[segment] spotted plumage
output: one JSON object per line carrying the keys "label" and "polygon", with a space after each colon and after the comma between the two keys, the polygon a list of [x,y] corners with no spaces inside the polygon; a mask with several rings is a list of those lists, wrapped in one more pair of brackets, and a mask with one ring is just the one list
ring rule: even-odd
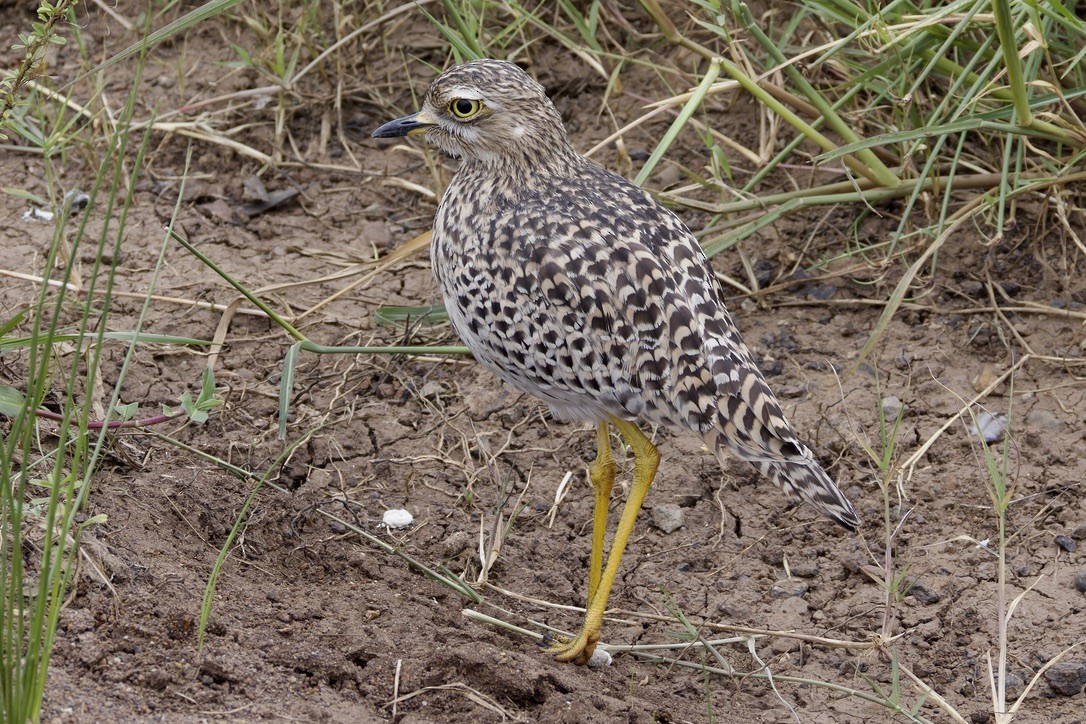
{"label": "spotted plumage", "polygon": [[754,465],[794,499],[805,501],[848,528],[859,524],[853,508],[792,429],[741,338],[723,301],[723,292],[699,244],[679,218],[643,190],[579,154],[570,143],[560,117],[541,86],[515,64],[486,59],[454,67],[433,81],[419,113],[385,125],[373,134],[380,137],[425,133],[428,142],[463,160],[439,205],[433,228],[432,262],[453,326],[478,360],[514,387],[542,399],[558,418],[604,423],[644,421],[699,434],[719,456],[726,448]]}

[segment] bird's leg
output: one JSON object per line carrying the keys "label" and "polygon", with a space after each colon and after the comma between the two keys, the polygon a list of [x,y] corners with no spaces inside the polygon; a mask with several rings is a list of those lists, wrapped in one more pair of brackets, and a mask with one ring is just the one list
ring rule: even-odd
{"label": "bird's leg", "polygon": [[631,488],[613,539],[607,562],[594,593],[590,598],[583,625],[578,635],[572,641],[559,643],[547,650],[559,661],[573,661],[578,664],[586,664],[596,647],[607,601],[618,571],[622,556],[635,523],[637,515],[655,475],[659,462],[659,455],[656,448],[634,423],[612,418],[611,422],[616,426],[634,453],[634,472]]}
{"label": "bird's leg", "polygon": [[614,461],[610,444],[608,423],[604,421],[599,424],[597,431],[597,456],[589,471],[589,479],[594,495],[594,507],[593,530],[588,589],[586,606],[591,604],[599,585],[603,562],[603,551],[610,498],[614,483],[617,467]]}

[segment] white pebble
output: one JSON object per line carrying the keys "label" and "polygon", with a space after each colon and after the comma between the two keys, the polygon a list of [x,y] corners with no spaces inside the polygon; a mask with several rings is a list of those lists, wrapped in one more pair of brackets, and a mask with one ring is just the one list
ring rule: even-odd
{"label": "white pebble", "polygon": [[602,668],[612,665],[613,658],[607,651],[601,648],[596,648],[586,665],[591,668]]}
{"label": "white pebble", "polygon": [[1002,414],[993,414],[987,411],[981,411],[975,415],[975,423],[971,423],[967,426],[968,434],[981,437],[989,444],[1000,441],[1004,435],[1006,422],[1006,415]]}
{"label": "white pebble", "polygon": [[398,529],[410,526],[413,522],[413,517],[411,513],[404,509],[395,509],[385,511],[382,518],[382,523],[391,529]]}

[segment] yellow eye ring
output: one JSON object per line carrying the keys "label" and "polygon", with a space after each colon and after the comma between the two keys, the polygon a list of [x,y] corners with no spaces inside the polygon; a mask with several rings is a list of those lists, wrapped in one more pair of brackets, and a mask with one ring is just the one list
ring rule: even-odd
{"label": "yellow eye ring", "polygon": [[460,119],[467,119],[479,113],[483,106],[478,99],[453,99],[449,104],[448,109],[451,114]]}

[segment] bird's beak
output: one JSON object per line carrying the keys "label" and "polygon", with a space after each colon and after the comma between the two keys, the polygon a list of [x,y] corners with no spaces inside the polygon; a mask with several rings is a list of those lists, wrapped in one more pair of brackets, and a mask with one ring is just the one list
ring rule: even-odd
{"label": "bird's beak", "polygon": [[376,138],[383,138],[400,137],[425,133],[428,129],[436,125],[435,121],[422,110],[414,114],[388,122],[372,132],[371,137]]}

